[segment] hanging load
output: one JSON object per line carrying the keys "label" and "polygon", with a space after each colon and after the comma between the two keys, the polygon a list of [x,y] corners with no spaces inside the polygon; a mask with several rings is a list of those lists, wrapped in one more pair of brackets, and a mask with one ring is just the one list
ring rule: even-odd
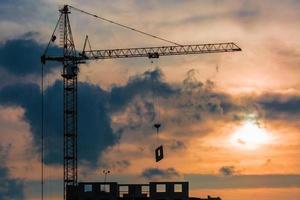
{"label": "hanging load", "polygon": [[[163,147],[163,145],[161,145],[155,149],[155,158],[156,162],[158,162],[164,158]],[[156,136],[157,138],[157,142],[159,138],[158,139],[159,127],[160,129],[161,125],[160,123],[155,123],[154,126],[156,129],[157,136]]]}
{"label": "hanging load", "polygon": [[164,158],[163,147],[162,145],[160,146],[157,148],[156,147],[155,154],[156,162],[158,162]]}

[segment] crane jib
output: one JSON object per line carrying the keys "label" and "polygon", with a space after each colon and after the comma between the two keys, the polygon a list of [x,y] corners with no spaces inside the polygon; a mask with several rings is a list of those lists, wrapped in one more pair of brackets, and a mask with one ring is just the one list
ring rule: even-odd
{"label": "crane jib", "polygon": [[159,58],[160,56],[183,55],[195,54],[216,53],[228,52],[241,51],[241,48],[231,42],[229,43],[222,43],[208,44],[192,45],[170,46],[155,47],[137,48],[117,49],[99,50],[95,50],[85,51],[81,53],[77,56],[67,56],[55,57],[47,56],[47,58],[44,54],[41,58],[42,63],[44,63],[48,60],[61,62],[70,60],[77,61],[79,64],[87,60],[105,59],[124,58],[144,57],[151,58]]}
{"label": "crane jib", "polygon": [[117,49],[99,50],[95,50],[83,51],[81,55],[85,58],[82,59],[87,60],[103,59],[124,58],[138,57],[159,58],[160,56],[183,55],[196,54],[215,53],[230,52],[237,51],[241,51],[241,48],[231,41],[230,43],[224,43],[204,44],[192,45],[170,46],[155,47],[135,48]]}

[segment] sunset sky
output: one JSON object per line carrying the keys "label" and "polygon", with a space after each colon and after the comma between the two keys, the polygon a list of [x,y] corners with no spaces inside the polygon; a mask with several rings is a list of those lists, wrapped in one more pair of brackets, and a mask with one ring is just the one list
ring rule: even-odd
{"label": "sunset sky", "polygon": [[[59,16],[58,10],[62,5],[67,4],[181,44],[196,44],[220,42],[234,42],[242,48],[242,52],[163,57],[152,61],[146,58],[121,59],[93,61],[80,65],[78,93],[78,121],[79,181],[104,181],[102,170],[108,168],[111,172],[107,180],[123,183],[145,183],[151,181],[190,181],[190,196],[204,197],[208,195],[219,196],[224,200],[258,200],[300,199],[300,75],[300,0],[113,0],[74,0],[70,1],[56,0],[1,0],[0,5],[0,199],[40,200],[41,156],[40,146],[41,126],[41,70],[40,57],[49,40]],[[60,74],[62,66],[56,63],[46,63],[45,70],[45,197],[50,200],[62,200],[62,147],[62,83]],[[70,19],[77,51],[82,51],[85,35],[88,35],[93,49],[105,49],[154,46],[164,46],[169,44],[90,17],[71,10]],[[160,144],[164,145],[165,159],[157,164],[154,159],[154,150]],[[161,121],[162,127],[157,137],[153,125]],[[51,52],[61,52],[57,42],[51,45]]]}

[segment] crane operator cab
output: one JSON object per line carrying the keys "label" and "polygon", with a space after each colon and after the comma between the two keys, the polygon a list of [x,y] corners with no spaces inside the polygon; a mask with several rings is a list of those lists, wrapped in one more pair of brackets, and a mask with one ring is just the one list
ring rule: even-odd
{"label": "crane operator cab", "polygon": [[77,65],[69,64],[70,65],[66,65],[64,68],[63,76],[67,78],[73,78],[75,75],[76,77],[79,71],[79,69]]}

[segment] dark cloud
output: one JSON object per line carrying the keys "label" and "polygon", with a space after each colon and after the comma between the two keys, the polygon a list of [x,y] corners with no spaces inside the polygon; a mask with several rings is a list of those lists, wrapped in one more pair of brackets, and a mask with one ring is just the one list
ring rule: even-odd
{"label": "dark cloud", "polygon": [[[189,71],[186,78],[181,85],[172,85],[165,82],[161,71],[158,69],[150,71],[147,71],[142,74],[134,76],[124,85],[112,87],[109,91],[105,91],[98,86],[86,83],[79,83],[78,87],[78,133],[79,159],[91,162],[96,163],[101,152],[108,147],[115,144],[123,131],[135,130],[144,126],[149,126],[148,122],[152,122],[155,118],[157,114],[156,106],[153,99],[157,99],[160,103],[163,110],[172,110],[172,115],[165,116],[162,114],[160,119],[164,122],[163,127],[166,128],[174,127],[174,124],[182,126],[204,120],[210,117],[217,117],[218,119],[233,120],[234,117],[227,119],[228,115],[236,116],[240,112],[249,105],[238,105],[231,96],[220,92],[214,91],[214,84],[212,81],[200,82],[193,75],[193,70]],[[40,115],[41,94],[39,86],[35,84],[29,84],[20,83],[5,86],[0,89],[0,104],[8,106],[20,106],[25,109],[24,118],[31,126],[34,137],[35,144],[39,147],[40,129],[41,120]],[[62,92],[62,81],[57,81],[45,91],[46,111],[47,141],[46,160],[50,163],[57,163],[62,157]],[[16,51],[23,56],[20,60],[11,60],[11,55],[6,54],[0,55],[0,63],[1,67],[14,74],[20,77],[27,74],[35,74],[39,73],[40,52],[43,46],[30,39],[32,36],[30,34],[21,39],[11,40],[3,44],[0,48],[0,52],[8,51]],[[296,96],[285,97],[278,95],[270,94],[250,99],[252,103],[257,105],[268,113],[268,116],[275,116],[281,113],[294,113],[299,110],[300,98]],[[111,117],[116,112],[129,112],[130,119],[128,119],[125,124],[118,126],[115,132],[112,130]],[[176,141],[170,148],[178,148],[185,147],[183,143]],[[23,55],[32,50],[34,54],[27,57]],[[126,110],[129,106],[132,109]]]}
{"label": "dark cloud", "polygon": [[[116,142],[116,137],[113,133],[110,123],[110,118],[107,113],[106,104],[107,93],[97,86],[86,83],[78,83],[78,138],[79,160],[86,160],[92,163],[96,163],[100,152]],[[16,84],[2,88],[0,96],[0,104],[8,106],[20,106],[25,109],[24,118],[30,125],[34,138],[35,144],[39,146],[40,142],[41,118],[41,96],[39,86],[32,84]],[[45,107],[46,117],[45,121],[46,131],[46,161],[50,163],[58,163],[62,157],[62,113],[62,81],[57,81],[45,91]]]}
{"label": "dark cloud", "polygon": [[160,96],[164,97],[172,94],[176,92],[172,87],[163,81],[162,72],[158,69],[144,72],[142,75],[137,75],[132,77],[125,86],[116,86],[111,89],[110,98],[110,108],[112,111],[116,110],[120,110],[124,108],[136,95],[142,96],[147,95],[150,95],[146,97]]}
{"label": "dark cloud", "polygon": [[236,175],[237,172],[234,166],[224,166],[219,169],[219,173],[224,176],[231,176]]}
{"label": "dark cloud", "polygon": [[142,177],[147,179],[150,180],[169,179],[167,180],[180,177],[179,171],[178,173],[177,170],[173,168],[162,169],[156,168],[148,168],[143,171],[141,175]]}
{"label": "dark cloud", "polygon": [[0,199],[3,200],[10,200],[15,199],[20,200],[24,199],[23,186],[23,181],[19,179],[15,179],[10,177],[8,168],[5,165],[6,156],[5,156],[7,153],[7,149],[0,147]]}
{"label": "dark cloud", "polygon": [[[37,43],[33,38],[35,33],[28,33],[16,39],[9,40],[0,45],[0,67],[13,74],[21,76],[24,75],[33,74],[37,75],[41,74],[41,66],[40,57],[45,49],[45,45]],[[47,64],[45,68],[45,72],[48,73],[54,68],[58,66],[56,62],[51,64]],[[62,51],[57,47],[50,47],[49,52],[56,54]]]}
{"label": "dark cloud", "polygon": [[[219,92],[214,92],[214,82],[208,80],[204,83],[196,79],[194,70],[187,71],[187,77],[185,78],[181,87],[181,92],[178,97],[179,108],[187,109],[193,112],[190,113],[202,113],[219,114],[223,114],[228,112],[234,110],[235,107],[233,101],[229,95]],[[198,117],[201,118],[201,116]]]}
{"label": "dark cloud", "polygon": [[[126,85],[113,87],[110,91],[104,91],[100,87],[90,84],[82,82],[78,84],[78,141],[79,159],[87,161],[96,164],[100,154],[103,150],[117,142],[117,134],[114,134],[111,125],[110,113],[124,109],[137,95],[147,94],[152,92],[152,96],[157,95],[163,96],[174,91],[164,82],[163,83],[161,73],[158,69],[154,71],[148,71],[141,75],[131,78]],[[25,109],[24,120],[30,124],[31,129],[36,146],[40,147],[41,113],[41,94],[39,86],[33,83],[17,83],[3,86],[2,85],[0,96],[0,104],[7,106],[19,106]],[[40,60],[40,56],[44,47],[31,39],[31,34],[24,35],[22,39],[9,40],[3,44],[0,50],[2,54],[0,58],[0,63],[3,68],[19,77],[29,74],[37,74],[41,71],[38,68]],[[47,163],[61,163],[62,159],[62,112],[63,108],[62,85],[62,81],[57,81],[45,90],[45,110],[46,142],[45,159]],[[154,115],[153,106],[151,103],[143,103],[143,109],[140,105],[135,107],[135,112],[142,116],[145,109],[149,111],[149,115]],[[20,59],[12,59],[12,51],[16,55],[20,55]]]}
{"label": "dark cloud", "polygon": [[[78,133],[79,159],[88,161],[96,164],[100,153],[109,146],[114,145],[117,141],[121,134],[119,130],[129,130],[141,128],[156,118],[157,109],[153,99],[162,100],[162,105],[167,109],[176,109],[175,114],[164,120],[173,123],[171,124],[193,123],[213,115],[220,116],[234,110],[235,106],[231,99],[228,95],[213,91],[214,84],[210,81],[203,83],[197,80],[193,77],[193,73],[189,73],[181,86],[170,85],[164,81],[162,72],[158,69],[150,71],[147,71],[142,74],[134,76],[124,85],[112,87],[110,91],[104,91],[100,87],[86,83],[79,83],[78,87]],[[35,144],[39,145],[41,117],[40,116],[40,107],[41,97],[39,86],[32,84],[20,84],[22,83],[2,87],[0,97],[0,103],[9,106],[22,106],[25,110],[24,118],[31,126],[32,131],[34,135]],[[46,151],[46,161],[49,163],[58,163],[62,156],[61,145],[62,147],[62,81],[57,81],[45,91],[46,111],[46,122],[47,132],[46,139],[48,147]],[[115,134],[111,126],[111,115],[117,112],[124,112],[129,105],[133,108],[129,110],[129,116],[135,119],[129,119],[123,126],[117,127]],[[17,75],[28,74],[34,74],[37,72],[32,68],[29,67],[21,73],[16,72]],[[16,67],[22,63],[7,63],[3,61],[4,64]],[[23,40],[29,45],[37,46],[31,41]],[[177,147],[182,147],[182,143],[176,143]],[[34,60],[39,60],[39,57],[30,57]],[[138,97],[139,101],[135,101]]]}
{"label": "dark cloud", "polygon": [[188,76],[180,87],[180,92],[176,94],[177,95],[166,100],[166,105],[167,109],[175,109],[177,114],[166,120],[172,120],[172,123],[181,124],[191,124],[196,122],[203,121],[209,118],[213,118],[226,119],[227,115],[235,111],[240,110],[239,106],[236,105],[230,95],[225,94],[220,92],[214,91],[214,85],[212,81],[207,81],[203,83],[193,78]]}
{"label": "dark cloud", "polygon": [[276,94],[268,93],[270,94],[265,94],[259,97],[255,100],[265,114],[265,117],[270,118],[295,117],[299,116],[300,106],[300,96],[294,95],[290,95]]}
{"label": "dark cloud", "polygon": [[133,76],[129,80],[125,85],[113,87],[110,92],[109,106],[111,114],[120,113],[128,113],[125,124],[117,125],[116,127],[121,130],[127,131],[138,130],[142,130],[141,134],[147,135],[148,131],[143,130],[146,125],[148,130],[153,130],[149,129],[149,124],[159,117],[159,99],[166,99],[178,93],[178,88],[172,86],[168,84],[163,80],[163,76],[162,72],[158,69],[154,70],[150,70],[138,75]]}
{"label": "dark cloud", "polygon": [[152,100],[152,102],[146,99],[140,99],[138,100],[132,100],[129,106],[127,106],[127,112],[131,113],[130,114],[127,121],[128,127],[128,128],[132,130],[136,130],[141,129],[142,126],[143,128],[143,125],[147,124],[155,119],[157,115],[154,103]]}
{"label": "dark cloud", "polygon": [[[146,72],[142,75],[136,76],[129,81],[127,85],[118,87],[112,90],[112,94],[118,92],[112,101],[112,111],[121,111],[122,119],[122,123],[114,124],[115,127],[128,132],[142,130],[142,134],[149,136],[153,133],[152,124],[158,121],[162,123],[162,128],[174,133],[182,134],[182,129],[174,129],[174,127],[186,127],[184,134],[191,134],[189,130],[189,125],[198,122],[206,120],[214,117],[223,120],[230,119],[234,112],[241,110],[240,106],[236,105],[233,99],[228,95],[220,92],[214,91],[214,84],[211,80],[203,83],[199,81],[193,76],[195,70],[190,70],[187,75],[182,84],[178,85],[172,85],[164,82],[163,77],[160,70],[155,70]],[[170,148],[184,147],[182,143],[173,143]]]}
{"label": "dark cloud", "polygon": [[189,175],[185,175],[185,179],[189,181],[192,189],[208,188],[213,189],[237,188],[289,188],[300,187],[300,175],[294,174],[296,175],[281,175],[277,174],[269,175],[245,175],[225,176],[203,175],[191,174]]}
{"label": "dark cloud", "polygon": [[3,106],[11,106],[15,107],[17,106],[21,107],[25,109],[24,118],[24,120],[28,122],[31,126],[31,130],[33,134],[33,139],[36,144],[40,144],[40,139],[39,141],[40,136],[41,112],[40,113],[41,103],[41,99],[39,87],[38,85],[29,83],[27,84],[23,84],[19,84],[9,85],[4,87],[0,89],[0,104]]}
{"label": "dark cloud", "polygon": [[[79,83],[78,88],[78,139],[79,159],[88,161],[96,164],[100,153],[109,146],[114,145],[122,133],[122,130],[129,130],[141,128],[145,124],[155,119],[157,114],[157,109],[153,99],[170,99],[175,98],[177,102],[167,106],[172,106],[185,115],[173,116],[176,118],[184,118],[188,121],[191,119],[196,120],[200,120],[205,113],[213,113],[220,114],[226,112],[231,109],[231,103],[227,96],[217,93],[210,92],[213,86],[212,82],[201,83],[189,76],[185,80],[182,87],[177,87],[167,84],[163,79],[162,72],[158,69],[150,71],[147,71],[142,74],[134,76],[124,85],[112,87],[110,91],[104,91],[100,87],[86,83]],[[44,49],[44,45],[40,45],[32,39],[33,35],[30,33],[21,38],[7,41],[0,46],[0,65],[7,71],[14,74],[18,77],[29,74],[36,75],[40,73],[40,56]],[[1,86],[0,103],[7,106],[20,106],[25,109],[24,118],[31,126],[34,137],[35,144],[39,147],[40,142],[41,108],[41,98],[40,89],[38,85],[26,83],[18,83],[13,85]],[[62,160],[62,109],[62,81],[57,81],[45,91],[46,115],[46,161],[49,163],[57,163]],[[129,105],[131,106],[130,113],[133,119],[129,119],[125,127],[118,127],[115,134],[111,127],[111,114],[124,111]],[[59,49],[55,47],[51,50],[57,53]],[[54,67],[47,65],[45,69],[49,70]],[[176,143],[177,147],[182,146],[182,143]],[[13,59],[15,55],[19,55],[18,59]],[[172,120],[175,122],[179,119]],[[137,97],[139,100],[135,101]]]}
{"label": "dark cloud", "polygon": [[9,177],[8,169],[6,167],[0,166],[0,199],[5,200],[19,199],[18,200],[24,199],[23,187],[23,183],[22,181],[18,179],[14,179]]}

